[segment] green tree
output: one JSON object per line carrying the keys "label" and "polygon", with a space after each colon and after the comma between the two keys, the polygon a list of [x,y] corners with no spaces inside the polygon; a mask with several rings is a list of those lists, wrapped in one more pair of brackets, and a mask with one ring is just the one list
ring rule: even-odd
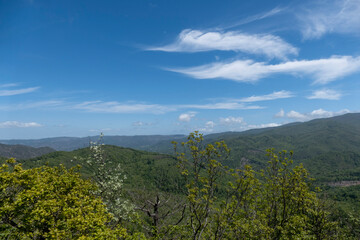
{"label": "green tree", "polygon": [[126,230],[120,227],[113,229],[109,228],[107,224],[111,221],[112,217],[107,212],[105,206],[100,198],[92,194],[97,188],[89,181],[81,179],[77,167],[67,170],[62,166],[52,168],[47,166],[25,170],[21,166],[21,164],[15,164],[15,159],[10,159],[7,164],[3,164],[0,168],[0,220],[1,238],[10,239],[118,239],[127,237]]}
{"label": "green tree", "polygon": [[[312,191],[311,180],[307,171],[301,165],[293,167],[291,158],[292,153],[288,154],[284,151],[276,154],[273,150],[268,150],[269,162],[265,171],[255,172],[248,164],[241,169],[234,170],[223,167],[221,163],[229,155],[229,150],[224,142],[218,142],[204,146],[202,134],[197,132],[189,134],[188,141],[181,144],[185,151],[177,152],[177,154],[181,171],[187,182],[187,188],[188,216],[182,228],[178,228],[181,236],[190,239],[282,239],[339,239],[338,223],[330,221],[329,213],[325,209],[323,204],[317,197],[316,192]],[[173,143],[176,151],[178,143]],[[226,191],[225,196],[218,193]]]}
{"label": "green tree", "polygon": [[269,160],[267,169],[261,172],[264,181],[262,189],[262,193],[261,197],[262,203],[261,211],[266,215],[267,225],[271,230],[271,239],[329,239],[337,239],[338,235],[337,231],[338,223],[330,221],[329,214],[325,209],[323,202],[317,198],[316,193],[311,190],[311,183],[313,179],[310,177],[308,171],[301,165],[292,167],[293,162],[291,158],[292,152],[288,154],[285,150],[276,154],[272,148],[268,153]]}
{"label": "green tree", "polygon": [[[209,143],[206,147],[202,145],[203,135],[196,132],[190,134],[187,142],[181,144],[184,149],[184,152],[177,152],[177,156],[179,161],[179,167],[187,182],[186,188],[188,189],[187,196],[189,212],[189,217],[185,227],[189,234],[187,237],[191,237],[193,239],[202,239],[210,227],[212,214],[217,197],[215,193],[218,186],[218,181],[220,177],[224,172],[224,169],[222,165],[218,160],[222,158],[226,158],[229,154],[229,150],[224,142],[217,142],[215,146]],[[173,141],[175,151],[177,151],[177,143]],[[187,160],[190,155],[191,161]]]}

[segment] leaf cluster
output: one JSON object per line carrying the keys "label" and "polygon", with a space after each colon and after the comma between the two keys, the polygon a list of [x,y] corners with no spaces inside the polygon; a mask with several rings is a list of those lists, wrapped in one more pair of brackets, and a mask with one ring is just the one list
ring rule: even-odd
{"label": "leaf cluster", "polygon": [[126,230],[122,228],[112,229],[106,225],[111,219],[111,215],[108,214],[104,205],[100,198],[96,197],[93,192],[97,188],[90,182],[81,178],[77,168],[73,168],[68,170],[62,166],[52,168],[47,166],[25,170],[22,168],[21,164],[15,164],[13,159],[9,159],[8,164],[3,164],[0,168],[0,221],[1,237],[7,239],[118,239],[126,236]]}

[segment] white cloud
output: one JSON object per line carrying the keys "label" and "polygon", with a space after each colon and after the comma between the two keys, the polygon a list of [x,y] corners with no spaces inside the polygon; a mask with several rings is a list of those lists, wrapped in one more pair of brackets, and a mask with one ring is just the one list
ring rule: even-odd
{"label": "white cloud", "polygon": [[222,78],[242,82],[254,82],[262,78],[268,77],[273,74],[279,74],[304,75],[313,78],[315,84],[325,84],[358,71],[360,71],[360,57],[342,56],[333,56],[330,58],[324,59],[310,60],[290,61],[277,64],[267,64],[263,62],[255,62],[251,60],[237,60],[229,63],[223,62],[208,64],[200,66],[180,69],[168,69],[168,70],[185,74],[198,79],[205,79]]}
{"label": "white cloud", "polygon": [[260,128],[275,127],[282,125],[278,123],[253,124],[250,124],[246,123],[242,117],[235,117],[229,116],[231,117],[221,118],[220,119],[220,125],[225,126],[225,129],[222,130],[229,131],[227,130],[234,131],[243,131],[256,128]]}
{"label": "white cloud", "polygon": [[26,122],[10,121],[6,121],[4,122],[0,122],[0,128],[22,128],[37,127],[41,127],[42,125],[38,123],[34,122]]}
{"label": "white cloud", "polygon": [[194,118],[196,116],[196,112],[187,112],[189,113],[184,113],[179,115],[178,120],[182,122],[190,122],[192,118]]}
{"label": "white cloud", "polygon": [[100,133],[100,134],[106,132],[110,132],[114,130],[110,128],[103,128],[101,129],[92,129],[88,130],[91,132],[95,132]]}
{"label": "white cloud", "polygon": [[320,89],[322,90],[317,90],[312,93],[312,95],[307,97],[309,99],[317,99],[334,100],[339,100],[342,96],[343,95],[339,92],[335,90],[327,89]]}
{"label": "white cloud", "polygon": [[253,105],[247,105],[233,101],[228,101],[230,102],[223,102],[207,104],[196,104],[180,105],[176,107],[181,108],[200,109],[214,110],[218,109],[233,110],[238,110],[257,109],[261,109],[264,107]]}
{"label": "white cloud", "polygon": [[149,126],[155,125],[155,123],[147,122],[139,121],[135,121],[137,122],[133,122],[132,125],[132,126],[136,127],[140,127]]}
{"label": "white cloud", "polygon": [[202,132],[213,132],[214,128],[216,124],[212,121],[209,121],[205,123],[205,127],[204,128],[200,128],[199,131]]}
{"label": "white cloud", "polygon": [[169,105],[153,104],[134,102],[123,102],[123,103],[115,101],[106,102],[102,101],[88,101],[77,103],[60,100],[49,100],[45,101],[18,103],[4,105],[0,105],[0,110],[5,111],[12,111],[28,109],[37,109],[80,110],[97,113],[143,113],[162,114],[168,112],[189,109],[218,110],[238,110],[257,109],[261,109],[264,107],[253,105],[249,105],[242,103],[240,103],[235,100],[230,101],[200,104]]}
{"label": "white cloud", "polygon": [[251,102],[262,101],[273,100],[277,99],[288,98],[293,97],[293,93],[289,91],[281,90],[283,91],[276,91],[270,94],[258,96],[253,96],[245,98],[240,99],[241,102]]}
{"label": "white cloud", "polygon": [[85,110],[89,112],[116,113],[142,113],[147,112],[152,113],[159,114],[174,110],[175,109],[170,109],[169,107],[156,104],[152,104],[130,103],[121,103],[114,101],[110,102],[96,101],[87,101],[89,102],[84,102],[79,104],[75,104],[72,108],[74,109],[78,109]]}
{"label": "white cloud", "polygon": [[249,130],[250,129],[256,129],[263,128],[276,127],[281,126],[281,124],[275,123],[266,123],[266,124],[250,125],[247,126]]}
{"label": "white cloud", "polygon": [[228,32],[209,32],[197,30],[186,29],[180,33],[177,40],[172,44],[160,47],[151,47],[146,50],[173,52],[197,52],[217,50],[228,51],[236,51],[255,54],[265,55],[272,58],[279,58],[284,59],[289,55],[297,55],[299,50],[277,36],[267,34],[261,35],[252,35],[239,32],[230,31]]}
{"label": "white cloud", "polygon": [[304,114],[302,114],[293,110],[292,110],[285,115],[289,118],[290,118],[301,121],[309,120],[310,119],[309,116],[308,116]]}
{"label": "white cloud", "polygon": [[261,20],[266,18],[271,17],[280,13],[284,11],[285,10],[284,8],[276,7],[269,11],[251,16],[235,23],[225,27],[226,29],[231,28],[237,27],[242,25],[250,23],[256,21]]}
{"label": "white cloud", "polygon": [[215,124],[216,125],[213,121],[210,121],[206,122],[205,126],[208,128],[214,128]]}
{"label": "white cloud", "polygon": [[49,108],[53,109],[57,107],[62,108],[64,108],[67,103],[64,102],[60,100],[49,100],[47,101],[43,101],[33,102],[14,104],[4,105],[0,105],[0,110],[8,111],[21,110],[28,109],[45,108]]}
{"label": "white cloud", "polygon": [[13,87],[18,86],[18,84],[14,83],[9,83],[5,84],[1,84],[0,87],[0,88]]}
{"label": "white cloud", "polygon": [[308,113],[300,113],[292,110],[286,114],[287,117],[298,121],[306,121],[318,118],[326,118],[344,114],[351,112],[347,109],[344,109],[337,112],[327,111],[322,109],[318,109]]}
{"label": "white cloud", "polygon": [[84,110],[89,112],[112,113],[145,113],[162,114],[168,112],[175,111],[183,109],[193,109],[214,110],[218,110],[222,109],[229,110],[234,110],[261,109],[262,107],[254,105],[246,105],[241,103],[235,102],[221,102],[205,104],[195,104],[173,105],[164,105],[154,104],[136,103],[130,102],[126,103],[122,103],[114,101],[110,102],[96,101],[89,101],[81,103],[75,104],[66,107],[68,108]]}
{"label": "white cloud", "polygon": [[285,116],[285,113],[283,109],[282,109],[277,113],[275,115],[276,118],[281,118]]}
{"label": "white cloud", "polygon": [[225,118],[220,118],[220,123],[224,125],[228,125],[241,124],[243,125],[246,124],[243,119],[242,117],[234,117],[230,116]]}
{"label": "white cloud", "polygon": [[[28,93],[36,91],[36,90],[40,88],[38,87],[33,87],[29,88],[18,89],[10,90],[0,90],[0,96],[10,96],[22,94]],[[7,86],[9,86],[8,84]]]}
{"label": "white cloud", "polygon": [[334,32],[337,33],[351,33],[360,34],[360,0],[332,0],[330,1],[322,1],[316,6],[312,6],[305,12],[298,14],[298,17],[302,24],[302,31],[304,38],[309,39],[319,38],[325,34]]}
{"label": "white cloud", "polygon": [[141,121],[136,121],[138,122],[134,122],[133,121],[132,126],[140,127],[145,125],[147,124]]}

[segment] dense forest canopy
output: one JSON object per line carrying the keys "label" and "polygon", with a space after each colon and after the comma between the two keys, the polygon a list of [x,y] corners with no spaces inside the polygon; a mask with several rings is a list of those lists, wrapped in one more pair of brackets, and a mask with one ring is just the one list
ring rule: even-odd
{"label": "dense forest canopy", "polygon": [[[314,181],[304,167],[293,163],[291,152],[268,150],[266,167],[259,171],[244,163],[241,168],[233,169],[225,165],[231,151],[224,142],[216,142],[212,144],[204,144],[204,136],[196,132],[189,135],[187,141],[180,143],[174,142],[177,158],[127,149],[118,149],[98,143],[93,144],[89,149],[80,150],[77,155],[50,153],[52,157],[30,161],[25,169],[13,160],[8,160],[2,167],[0,172],[1,190],[1,200],[0,204],[2,236],[38,239],[49,238],[62,238],[77,239],[81,237],[114,239],[131,238],[168,239],[290,239],[297,238],[322,239],[357,238],[358,217],[355,212],[340,212],[327,200],[323,198],[322,191],[313,185]],[[85,181],[80,176],[79,168],[68,170],[59,163],[69,167],[75,164],[84,165],[80,170]],[[127,159],[128,166],[115,161],[113,155],[117,151],[117,157]],[[130,176],[137,171],[145,171],[135,176]],[[44,166],[46,159],[50,165]],[[146,171],[140,170],[145,166]],[[135,183],[139,179],[140,184]]]}

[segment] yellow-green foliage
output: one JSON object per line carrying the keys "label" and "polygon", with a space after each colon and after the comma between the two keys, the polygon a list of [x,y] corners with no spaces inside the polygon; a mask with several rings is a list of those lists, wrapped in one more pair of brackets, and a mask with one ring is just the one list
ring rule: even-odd
{"label": "yellow-green foliage", "polygon": [[25,170],[21,166],[21,164],[15,164],[13,159],[9,159],[8,164],[3,164],[0,169],[0,238],[11,239],[118,239],[126,237],[126,230],[121,228],[113,229],[108,228],[107,224],[111,219],[101,199],[92,194],[96,187],[88,181],[81,179],[76,167],[67,171],[63,166],[53,168],[46,166]]}
{"label": "yellow-green foliage", "polygon": [[[258,173],[246,165],[241,169],[235,170],[227,169],[219,162],[228,156],[229,150],[224,142],[220,142],[203,146],[203,136],[196,132],[189,135],[188,141],[181,144],[184,148],[184,152],[177,153],[182,173],[187,180],[187,198],[189,215],[182,226],[178,227],[178,235],[187,239],[212,239],[216,240],[223,239],[343,239],[339,234],[337,223],[330,220],[329,215],[322,203],[317,197],[315,192],[311,190],[311,179],[307,171],[301,166],[292,167],[291,153],[287,155],[286,151],[276,153],[272,150],[268,151],[269,161],[266,170]],[[220,183],[224,184],[222,176],[230,180],[226,189],[226,197],[216,198]],[[174,143],[176,151],[178,145]]]}

